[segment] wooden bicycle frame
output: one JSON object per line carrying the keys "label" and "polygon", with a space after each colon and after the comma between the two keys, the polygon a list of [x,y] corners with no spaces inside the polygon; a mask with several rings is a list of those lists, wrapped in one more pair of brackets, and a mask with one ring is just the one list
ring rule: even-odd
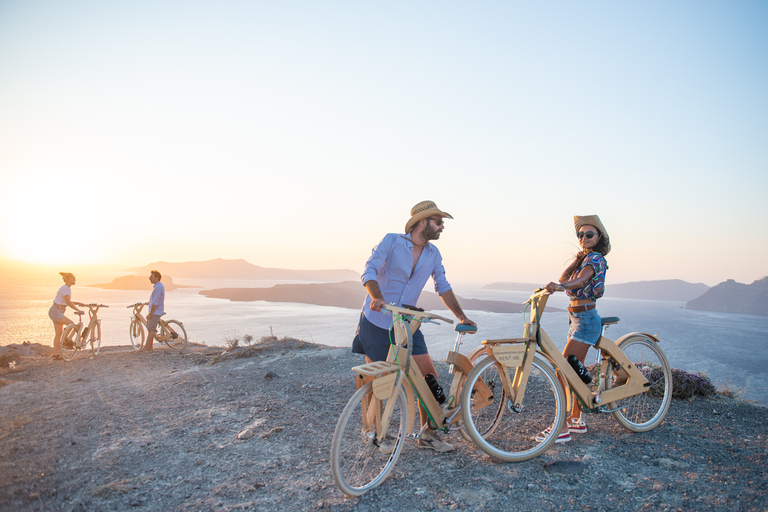
{"label": "wooden bicycle frame", "polygon": [[[100,321],[97,317],[98,309],[105,306],[98,304],[79,304],[78,304],[89,308],[90,317],[87,329],[88,329],[89,341],[94,340],[94,328]],[[79,320],[76,325],[77,335],[77,343],[80,343],[84,325],[82,317],[82,314],[79,314]]]}
{"label": "wooden bicycle frame", "polygon": [[[461,375],[469,374],[473,366],[469,358],[456,351],[449,352],[447,362],[453,366],[454,375],[448,397],[449,407],[444,411],[434,397],[418,367],[413,361],[411,354],[407,347],[412,347],[412,336],[422,323],[417,317],[424,313],[391,306],[385,306],[396,316],[394,322],[395,344],[391,346],[386,362],[382,361],[364,364],[351,368],[357,374],[356,381],[358,389],[369,381],[373,381],[373,395],[369,403],[363,402],[364,427],[368,427],[375,421],[377,428],[377,440],[381,441],[387,431],[400,387],[406,379],[410,385],[404,385],[407,401],[405,424],[409,433],[414,431],[416,395],[434,422],[435,429],[444,429],[460,418],[457,393]],[[432,314],[424,314],[424,317],[437,319],[452,323],[454,321]],[[381,401],[386,399],[387,404],[382,411]],[[402,317],[411,317],[410,322],[406,322]],[[483,346],[475,350],[484,350]]]}
{"label": "wooden bicycle frame", "polygon": [[[165,319],[160,318],[158,325],[160,328],[160,332],[155,335],[155,340],[160,342],[164,342],[172,338],[172,335],[170,331],[167,327]],[[145,317],[141,314],[141,311],[145,305],[147,305],[150,303],[138,303],[134,305],[133,315],[136,318],[147,328],[147,321]],[[165,315],[164,312],[161,316]]]}
{"label": "wooden bicycle frame", "polygon": [[[542,354],[556,370],[561,382],[566,383],[588,408],[594,409],[606,404],[646,392],[648,381],[617,345],[626,337],[641,334],[657,341],[654,336],[643,333],[633,333],[626,335],[615,342],[601,335],[595,347],[604,354],[600,365],[600,383],[597,392],[592,392],[587,385],[583,382],[540,325],[540,318],[546,306],[549,293],[542,291],[534,294],[529,300],[531,307],[530,322],[526,324],[523,338],[488,340],[482,342],[488,355],[494,356],[501,367],[515,368],[514,377],[510,378],[508,372],[500,370],[504,388],[511,400],[515,410],[521,410],[527,384],[535,354]],[[626,381],[614,388],[605,389],[605,381],[615,370],[623,381],[626,376]],[[567,410],[573,410],[571,395],[566,388]],[[614,366],[609,371],[608,364]]]}

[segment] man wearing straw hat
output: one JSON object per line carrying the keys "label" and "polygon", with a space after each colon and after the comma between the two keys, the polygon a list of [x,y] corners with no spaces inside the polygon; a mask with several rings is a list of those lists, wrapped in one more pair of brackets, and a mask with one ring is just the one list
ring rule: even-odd
{"label": "man wearing straw hat", "polygon": [[[367,294],[352,347],[353,352],[365,355],[368,362],[386,360],[390,345],[391,317],[380,312],[381,305],[391,303],[400,306],[404,304],[416,305],[421,291],[429,278],[433,279],[436,292],[448,308],[462,323],[476,325],[464,313],[446,277],[440,252],[430,241],[439,239],[444,227],[444,218],[453,219],[451,215],[438,209],[434,201],[422,201],[411,209],[411,217],[405,225],[405,234],[395,233],[387,234],[373,250],[371,256],[366,263],[362,278]],[[419,328],[413,336],[413,358],[423,375],[438,375],[428,352],[424,337]],[[426,430],[418,445],[442,452],[453,450],[451,445],[440,440],[432,430]],[[420,408],[422,426],[429,420],[426,413]]]}

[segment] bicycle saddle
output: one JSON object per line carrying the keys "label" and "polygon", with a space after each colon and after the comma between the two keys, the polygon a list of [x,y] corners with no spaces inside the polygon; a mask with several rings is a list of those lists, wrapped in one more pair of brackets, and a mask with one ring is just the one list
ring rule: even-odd
{"label": "bicycle saddle", "polygon": [[476,333],[477,331],[477,327],[469,324],[460,324],[462,323],[455,325],[455,330],[456,332],[460,332],[465,334],[469,334]]}

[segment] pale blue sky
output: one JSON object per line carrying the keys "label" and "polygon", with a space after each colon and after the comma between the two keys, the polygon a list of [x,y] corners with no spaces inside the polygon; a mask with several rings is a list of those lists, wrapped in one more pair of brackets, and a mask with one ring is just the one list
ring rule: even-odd
{"label": "pale blue sky", "polygon": [[612,238],[609,279],[614,282],[676,278],[713,285],[728,278],[750,283],[768,273],[768,151],[768,4],[761,2],[397,2],[111,2],[0,1],[0,257],[60,265],[136,266],[151,262],[237,257],[268,267],[359,269],[382,234],[403,229],[411,205],[428,198],[453,215],[439,244],[453,280],[543,282],[556,278],[576,248],[571,215],[599,213]]}

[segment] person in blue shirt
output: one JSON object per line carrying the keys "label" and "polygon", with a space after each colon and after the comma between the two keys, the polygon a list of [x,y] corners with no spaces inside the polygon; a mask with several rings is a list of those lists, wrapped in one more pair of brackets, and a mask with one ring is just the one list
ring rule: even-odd
{"label": "person in blue shirt", "polygon": [[[361,279],[367,292],[352,347],[354,353],[364,354],[368,362],[386,360],[390,345],[390,339],[394,339],[394,333],[390,334],[392,323],[391,316],[379,312],[383,304],[416,305],[421,292],[429,278],[433,278],[435,290],[447,307],[462,323],[477,326],[464,313],[446,277],[440,252],[431,241],[439,239],[444,227],[444,218],[454,218],[449,214],[440,210],[433,201],[422,201],[411,209],[411,217],[406,224],[404,233],[388,233],[373,250],[365,265]],[[427,349],[423,334],[419,328],[413,335],[413,358],[423,375],[438,375]],[[454,449],[451,445],[440,440],[431,430],[426,430],[420,441],[419,445],[443,452]],[[422,426],[429,420],[425,411],[420,407]]]}
{"label": "person in blue shirt", "polygon": [[145,345],[139,350],[146,352],[153,350],[153,343],[156,336],[157,329],[160,318],[164,313],[164,306],[165,290],[164,286],[161,282],[162,275],[156,270],[152,270],[149,279],[153,286],[153,290],[151,294],[148,306],[149,310],[147,317],[147,325],[148,335]]}

